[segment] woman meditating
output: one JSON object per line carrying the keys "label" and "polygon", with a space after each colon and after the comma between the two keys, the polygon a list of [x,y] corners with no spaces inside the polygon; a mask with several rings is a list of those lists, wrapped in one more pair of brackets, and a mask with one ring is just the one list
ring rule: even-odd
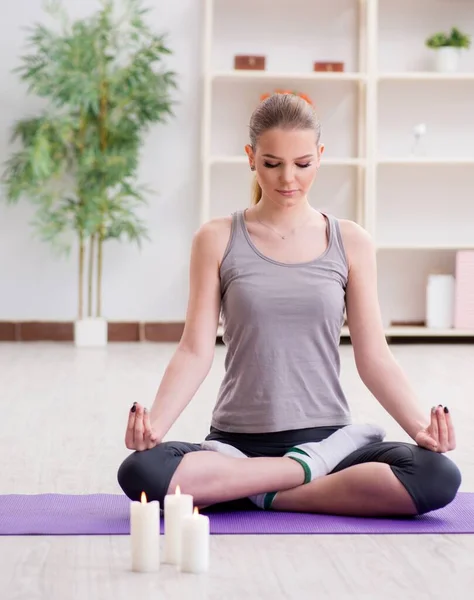
{"label": "woman meditating", "polygon": [[[291,94],[274,94],[258,105],[250,120],[250,144],[246,147],[250,168],[256,173],[253,203],[247,210],[205,223],[194,236],[191,257],[189,302],[183,336],[166,370],[150,411],[135,402],[129,413],[124,443],[133,451],[119,467],[118,480],[127,497],[137,500],[143,490],[149,499],[161,501],[179,485],[183,492],[192,494],[197,505],[202,507],[247,497],[260,509],[362,516],[418,515],[443,507],[453,500],[462,480],[457,466],[443,454],[455,448],[455,435],[448,407],[435,406],[427,416],[419,410],[412,388],[386,343],[378,302],[374,245],[366,231],[352,221],[339,219],[311,208],[307,196],[318,172],[324,148],[320,140],[320,126],[311,104]],[[371,393],[408,434],[414,443],[384,442],[384,432],[376,425],[352,424],[348,402],[340,383],[339,344],[345,309],[359,375]],[[202,443],[162,441],[207,376],[213,360],[218,323],[221,313],[227,350],[224,376],[212,416],[210,432]]]}

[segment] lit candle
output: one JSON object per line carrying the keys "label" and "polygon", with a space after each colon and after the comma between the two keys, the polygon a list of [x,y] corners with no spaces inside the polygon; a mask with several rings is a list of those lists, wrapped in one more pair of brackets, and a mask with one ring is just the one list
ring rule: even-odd
{"label": "lit candle", "polygon": [[158,501],[147,502],[146,494],[142,491],[141,498],[141,502],[135,501],[130,504],[130,529],[132,561],[132,571],[145,572],[158,571],[160,562],[159,553],[160,519]]}
{"label": "lit candle", "polygon": [[191,573],[202,573],[207,571],[209,567],[210,522],[207,516],[199,514],[198,508],[196,507],[193,515],[184,518],[182,525],[182,543],[180,567],[180,571]]}
{"label": "lit candle", "polygon": [[169,564],[179,565],[181,547],[181,530],[183,518],[192,514],[193,508],[193,497],[188,494],[181,494],[179,486],[177,486],[175,494],[169,494],[165,496],[164,503],[165,554],[164,561]]}

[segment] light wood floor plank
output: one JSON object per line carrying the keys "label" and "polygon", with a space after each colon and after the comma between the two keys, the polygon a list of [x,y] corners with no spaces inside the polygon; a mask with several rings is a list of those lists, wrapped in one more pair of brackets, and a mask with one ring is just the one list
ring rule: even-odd
{"label": "light wood floor plank", "polygon": [[[131,600],[181,600],[185,598],[218,600],[333,599],[437,599],[462,600],[470,598],[474,587],[474,536],[463,535],[371,536],[212,536],[210,573],[203,576],[184,575],[165,564],[158,575],[139,575],[129,572],[129,538],[122,536],[0,537],[0,598],[7,600]],[[149,404],[175,346],[171,344],[112,344],[105,350],[77,350],[68,344],[0,344],[0,451],[3,458],[0,493],[121,493],[116,480],[116,469],[128,452],[122,443],[127,412],[134,399]],[[450,407],[457,429],[458,449],[450,455],[463,471],[462,491],[474,491],[474,411],[472,401],[474,378],[474,345],[435,346],[409,345],[392,347],[395,354],[409,376],[426,411],[434,404],[444,403]],[[167,437],[199,442],[207,432],[211,410],[223,372],[224,349],[218,346],[212,371],[188,409]],[[365,389],[357,375],[350,346],[341,347],[342,382],[350,400],[355,419],[375,421],[386,427],[389,439],[408,439]]]}

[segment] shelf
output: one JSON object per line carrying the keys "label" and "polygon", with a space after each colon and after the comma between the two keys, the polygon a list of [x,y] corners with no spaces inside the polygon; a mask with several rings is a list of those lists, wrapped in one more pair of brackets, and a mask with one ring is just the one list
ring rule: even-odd
{"label": "shelf", "polygon": [[[365,160],[358,158],[325,158],[323,157],[321,161],[321,166],[357,166],[361,167],[365,166]],[[211,165],[227,164],[244,165],[248,164],[248,160],[246,156],[233,156],[231,155],[227,156],[222,155],[218,156],[213,156],[209,159]]]}
{"label": "shelf", "polygon": [[450,166],[457,165],[474,165],[474,158],[466,157],[467,158],[453,157],[409,157],[405,158],[384,158],[376,160],[378,165],[402,165],[406,166],[423,165]]}
{"label": "shelf", "polygon": [[390,327],[385,330],[386,335],[390,337],[447,337],[470,337],[474,338],[474,330],[450,329],[432,329],[422,326],[398,326],[394,327]]}
{"label": "shelf", "polygon": [[[442,337],[465,338],[474,338],[474,330],[450,329],[432,329],[421,326],[398,326],[394,327],[389,327],[385,329],[385,335],[388,337],[402,337],[419,338]],[[349,329],[346,326],[341,329],[341,337],[346,338],[350,337]],[[217,337],[222,337],[223,333],[223,329],[220,325],[217,333]]]}
{"label": "shelf", "polygon": [[[250,81],[255,80],[322,81],[359,81],[364,82],[368,79],[366,73],[348,72],[286,72],[255,70],[231,70],[227,71],[215,71],[210,76],[213,81]],[[474,81],[474,73],[466,72],[446,73],[428,72],[405,72],[384,73],[375,76],[378,81],[470,81]]]}
{"label": "shelf", "polygon": [[375,76],[380,81],[474,81],[474,73],[469,72],[443,73],[425,71],[427,72],[404,72],[382,73]]}
{"label": "shelf", "polygon": [[[419,158],[392,158],[380,159],[376,161],[378,165],[397,166],[435,165],[439,166],[474,165],[474,158],[453,158],[421,157]],[[365,166],[367,161],[363,158],[326,158],[323,156],[321,160],[321,166]],[[248,160],[246,156],[232,155],[215,155],[210,157],[209,162],[211,165],[220,164],[247,164]]]}
{"label": "shelf", "polygon": [[433,251],[447,251],[470,250],[474,250],[474,242],[471,244],[442,244],[438,245],[426,243],[421,243],[417,244],[413,243],[387,244],[377,244],[377,250],[386,251],[408,250]]}
{"label": "shelf", "polygon": [[212,81],[235,81],[274,80],[278,81],[282,80],[289,81],[338,81],[342,82],[353,81],[366,81],[366,75],[361,73],[339,72],[278,72],[254,70],[233,70],[229,71],[218,71],[211,74]]}

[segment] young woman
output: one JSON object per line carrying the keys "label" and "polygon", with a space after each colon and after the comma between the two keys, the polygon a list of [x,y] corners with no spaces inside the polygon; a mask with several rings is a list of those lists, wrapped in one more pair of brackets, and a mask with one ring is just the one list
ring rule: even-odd
{"label": "young woman", "polygon": [[[136,500],[144,490],[149,498],[163,501],[164,495],[178,486],[194,496],[196,504],[204,506],[247,497],[263,509],[366,516],[415,515],[443,507],[454,499],[462,479],[458,469],[443,453],[455,448],[455,435],[448,407],[438,406],[427,416],[418,409],[413,391],[386,343],[378,305],[375,251],[370,237],[358,224],[316,211],[308,202],[308,194],[319,168],[324,147],[320,142],[320,126],[310,104],[291,94],[275,94],[258,105],[250,121],[250,143],[246,148],[250,167],[256,174],[252,206],[227,218],[215,219],[204,225],[194,236],[191,256],[189,305],[182,339],[165,373],[150,412],[136,402],[129,412],[125,440],[127,448],[135,450],[120,466],[117,479],[127,496]],[[339,343],[345,308],[358,372],[368,389],[415,443],[383,442],[384,433],[377,426],[351,424],[349,406],[339,381]],[[222,312],[227,367],[212,417],[211,430],[203,444],[161,441],[194,395],[211,368],[219,317]]]}

